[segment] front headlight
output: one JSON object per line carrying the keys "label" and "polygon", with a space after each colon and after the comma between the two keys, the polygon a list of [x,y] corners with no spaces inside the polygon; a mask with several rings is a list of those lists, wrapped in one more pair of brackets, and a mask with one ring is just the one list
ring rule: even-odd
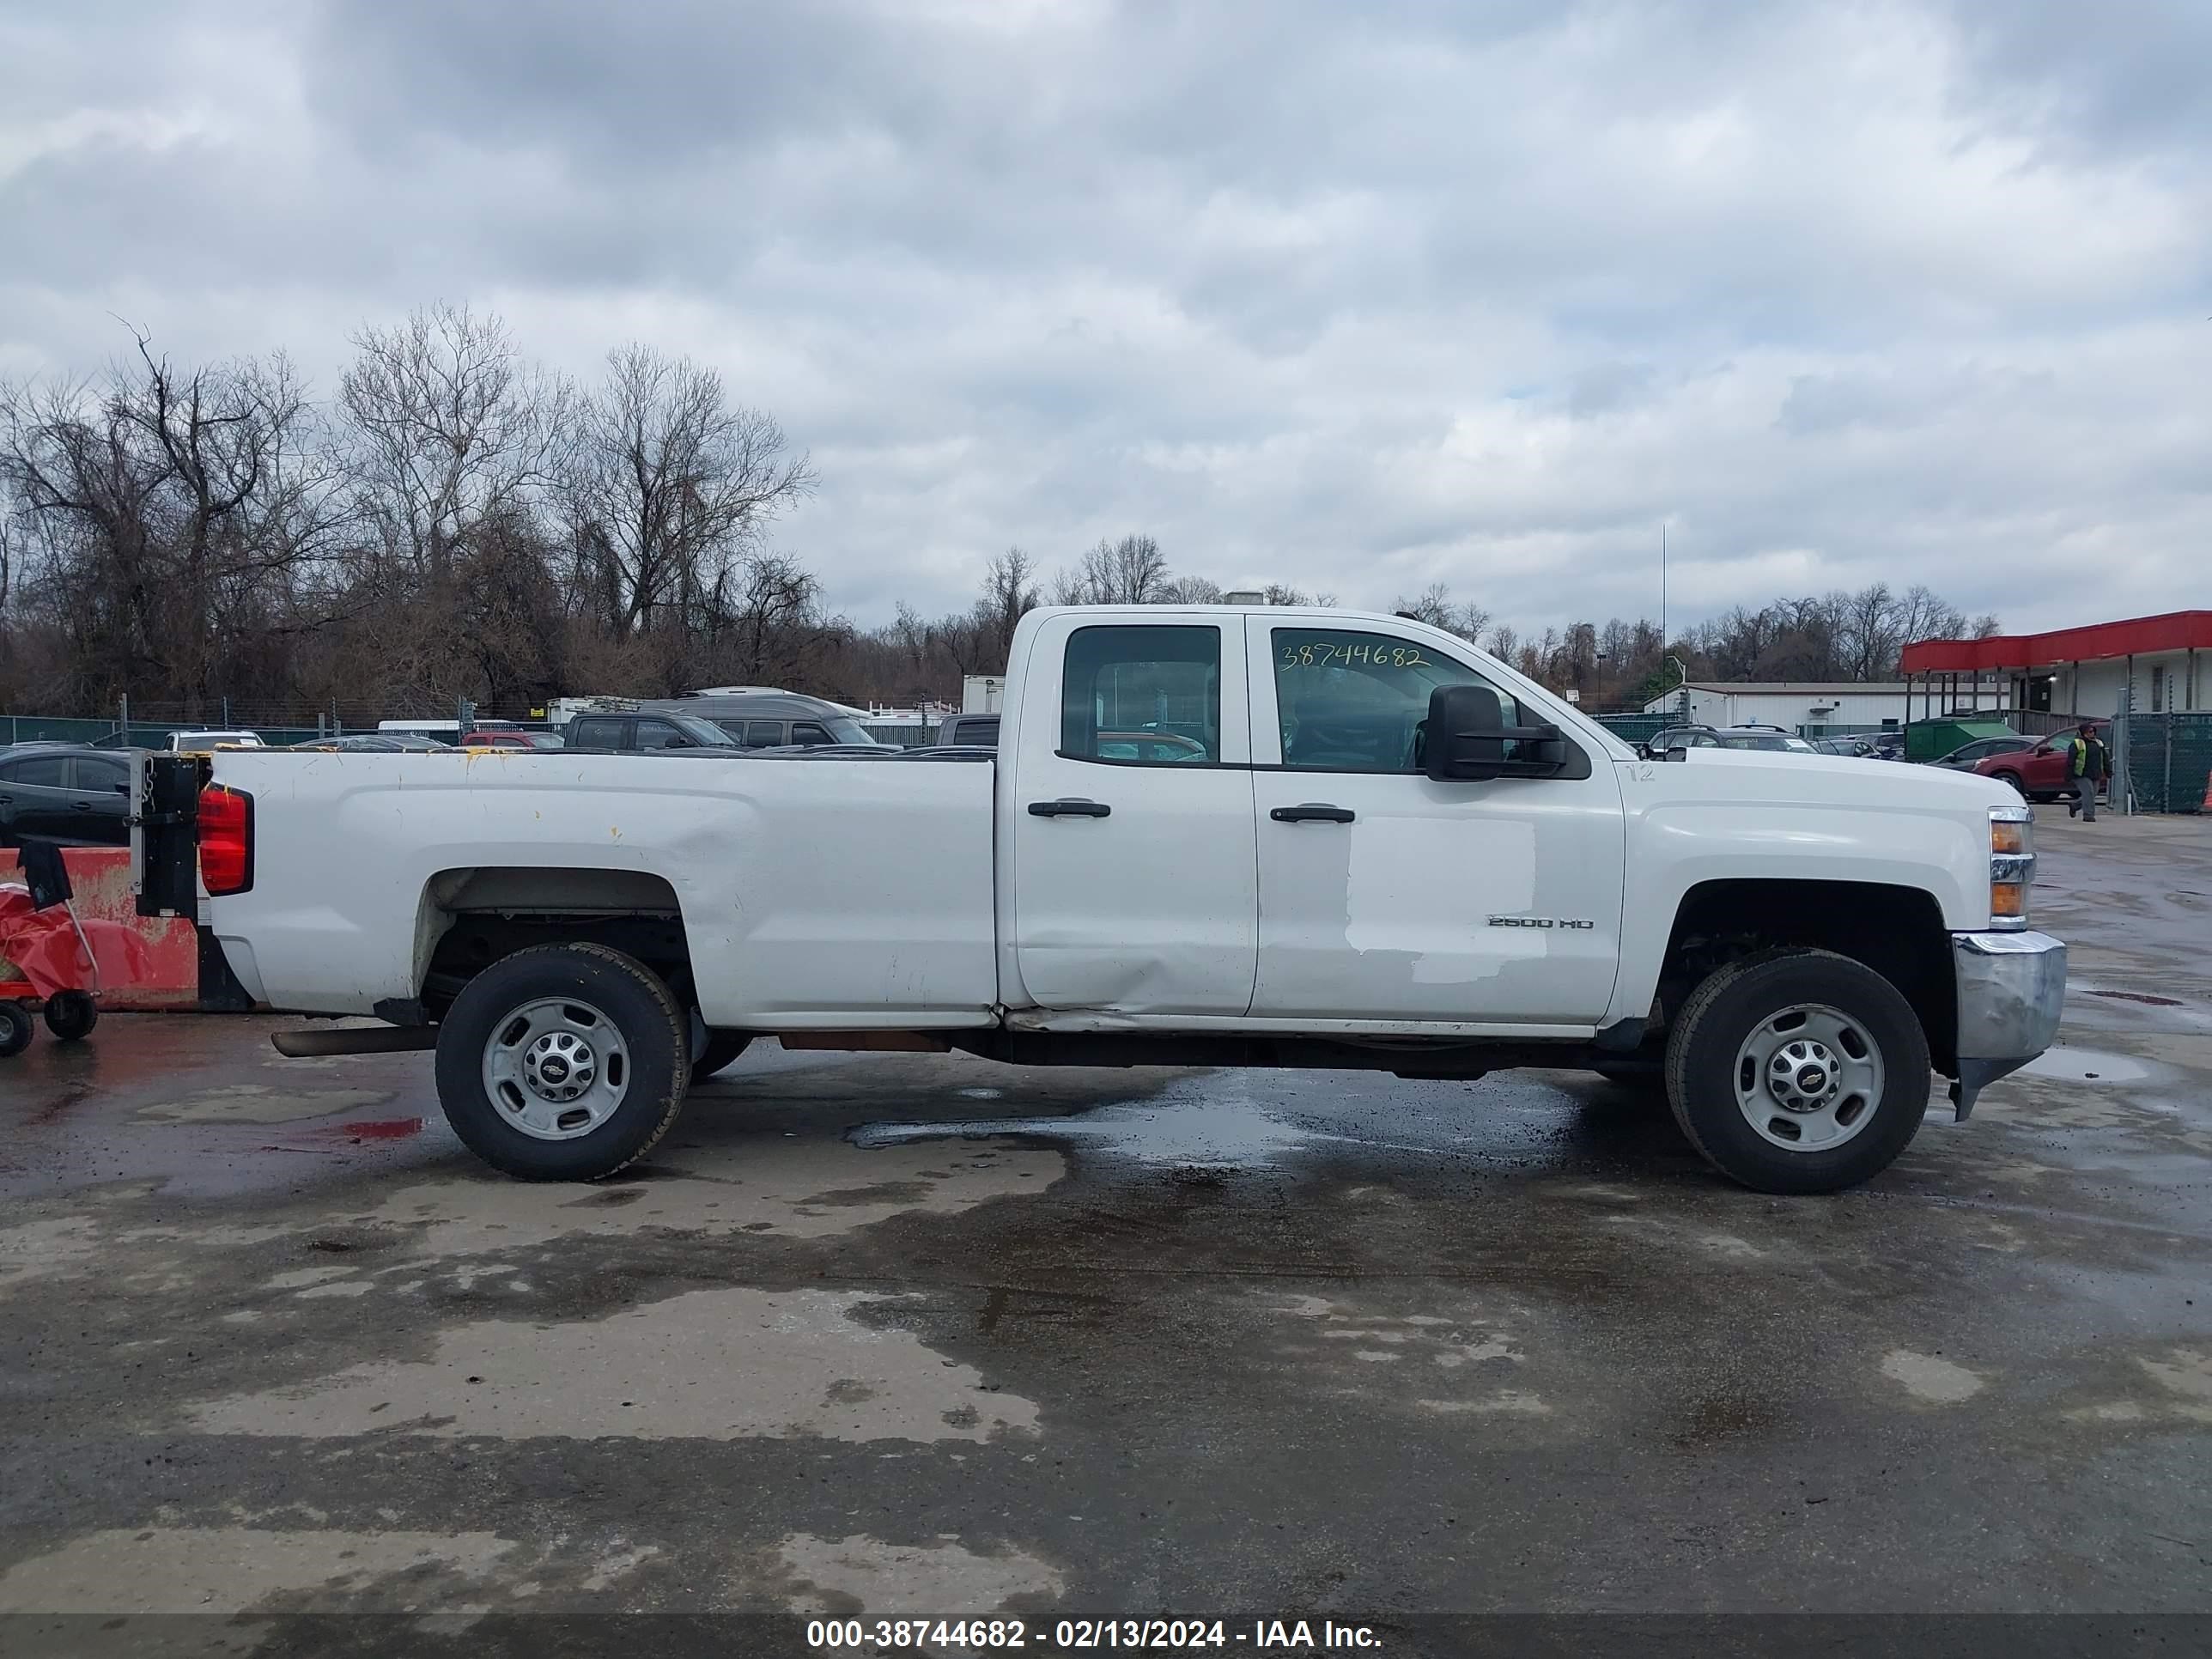
{"label": "front headlight", "polygon": [[1990,927],[1996,930],[2024,930],[2028,927],[2029,897],[2036,861],[2033,848],[2033,810],[2026,805],[2008,805],[1990,807]]}

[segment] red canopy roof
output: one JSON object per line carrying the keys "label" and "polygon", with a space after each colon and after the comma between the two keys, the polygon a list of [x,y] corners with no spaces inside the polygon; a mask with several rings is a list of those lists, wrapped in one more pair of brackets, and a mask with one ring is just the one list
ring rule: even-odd
{"label": "red canopy roof", "polygon": [[1899,665],[1905,675],[2027,668],[2198,647],[2212,648],[2212,611],[2185,611],[2033,635],[1997,635],[1978,640],[1929,640],[1906,645]]}

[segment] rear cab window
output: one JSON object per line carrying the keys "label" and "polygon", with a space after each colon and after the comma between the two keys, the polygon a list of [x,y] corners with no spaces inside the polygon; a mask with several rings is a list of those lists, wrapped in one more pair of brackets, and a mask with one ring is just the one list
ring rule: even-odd
{"label": "rear cab window", "polygon": [[1222,760],[1222,635],[1218,625],[1140,624],[1115,623],[1079,627],[1070,635],[1064,654],[1059,753],[1065,758],[1122,764],[1156,766],[1211,766]]}

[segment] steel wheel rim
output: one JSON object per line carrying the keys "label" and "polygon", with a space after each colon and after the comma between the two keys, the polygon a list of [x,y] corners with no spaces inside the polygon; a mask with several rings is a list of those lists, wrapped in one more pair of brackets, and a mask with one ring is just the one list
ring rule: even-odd
{"label": "steel wheel rim", "polygon": [[1842,1146],[1861,1133],[1877,1114],[1886,1076],[1881,1050],[1864,1023],[1828,1005],[1801,1004],[1783,1008],[1762,1018],[1739,1048],[1731,1079],[1738,1107],[1748,1126],[1768,1144],[1794,1153],[1819,1153]]}
{"label": "steel wheel rim", "polygon": [[611,1018],[592,1003],[573,997],[556,997],[521,1004],[501,1018],[486,1042],[482,1065],[483,1087],[504,1123],[536,1139],[564,1140],[587,1135],[605,1124],[622,1104],[632,1074],[627,1047]]}

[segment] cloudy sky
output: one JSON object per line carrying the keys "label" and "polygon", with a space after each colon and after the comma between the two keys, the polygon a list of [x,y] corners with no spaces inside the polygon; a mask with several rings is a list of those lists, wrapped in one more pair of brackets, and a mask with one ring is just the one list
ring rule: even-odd
{"label": "cloudy sky", "polygon": [[1966,608],[2036,627],[2212,601],[2212,3],[1683,3],[1025,0],[0,0],[0,373],[96,368],[141,324],[179,357],[289,348],[327,389],[355,327],[440,297],[497,309],[546,360],[586,376],[615,342],[635,337],[708,360],[814,453],[823,489],[778,531],[856,620],[963,600],[991,552],[1015,542],[1053,564],[1103,535],[1149,530],[1177,568],[1234,584],[1282,580],[1376,606],[1439,579],[1523,627],[1657,610],[1659,526],[1670,525],[1674,616],[1865,580],[1927,581]]}

